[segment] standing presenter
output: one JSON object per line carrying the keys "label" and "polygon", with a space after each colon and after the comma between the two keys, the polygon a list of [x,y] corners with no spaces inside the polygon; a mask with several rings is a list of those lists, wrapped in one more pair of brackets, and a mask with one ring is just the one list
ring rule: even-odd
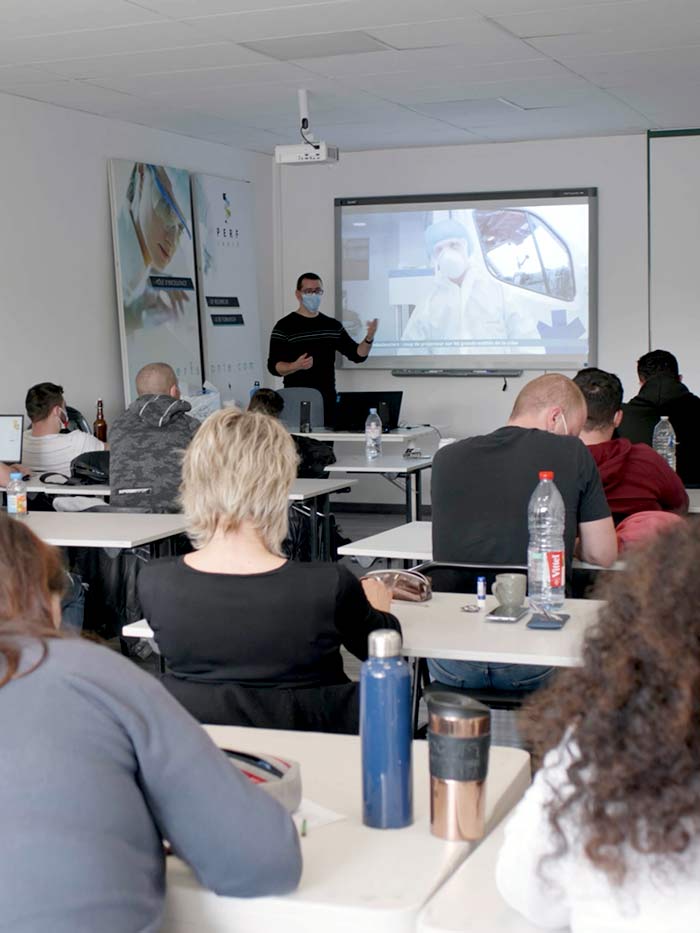
{"label": "standing presenter", "polygon": [[317,389],[323,395],[325,424],[332,427],[334,422],[336,393],[335,382],[335,355],[336,351],[355,363],[363,363],[369,355],[378,323],[376,319],[368,322],[366,337],[358,344],[352,339],[339,321],[319,311],[323,291],[322,282],[318,274],[307,272],[298,278],[295,293],[299,307],[276,323],[271,333],[268,363],[268,370],[273,375],[283,377],[285,387],[301,387]]}

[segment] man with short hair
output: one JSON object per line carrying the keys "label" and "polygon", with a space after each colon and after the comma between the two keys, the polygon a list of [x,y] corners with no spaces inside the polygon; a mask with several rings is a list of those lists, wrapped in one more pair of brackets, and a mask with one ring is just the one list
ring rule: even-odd
{"label": "man with short hair", "polygon": [[[318,478],[329,476],[324,467],[336,462],[336,458],[331,447],[321,441],[298,434],[290,432],[296,448],[299,461],[297,472],[298,478]],[[252,396],[248,407],[249,411],[262,413],[279,419],[284,408],[284,400],[278,392],[268,388],[260,388]]]}
{"label": "man with short hair", "polygon": [[165,363],[151,363],[143,367],[136,376],[137,398],[124,413],[114,420],[110,432],[111,445],[110,482],[112,493],[110,502],[112,506],[145,509],[152,512],[178,512],[179,507],[177,499],[181,476],[181,457],[200,424],[187,413],[192,409],[188,402],[181,400],[177,378],[171,366]]}
{"label": "man with short hair", "polygon": [[338,319],[319,312],[323,290],[321,278],[315,273],[307,272],[298,277],[295,291],[298,307],[276,323],[271,333],[268,362],[268,370],[274,376],[282,376],[286,387],[316,388],[323,396],[325,425],[332,426],[334,422],[336,398],[335,375],[335,355],[337,351],[354,363],[363,363],[369,355],[377,327],[377,319],[368,322],[366,335],[359,344],[353,340]]}
{"label": "man with short hair", "polygon": [[63,386],[45,382],[32,386],[26,394],[25,405],[31,428],[24,437],[23,463],[32,474],[55,473],[69,476],[73,459],[84,453],[109,449],[107,445],[86,432],[78,430],[65,432],[68,422]]}
{"label": "man with short hair", "polygon": [[683,383],[676,357],[667,350],[655,350],[641,356],[637,363],[637,370],[640,383],[640,393],[623,406],[624,418],[618,430],[619,435],[635,443],[645,443],[652,446],[654,428],[663,414],[667,415],[674,429],[677,441],[676,462],[677,473],[686,485],[699,485],[700,479],[700,398],[690,392]]}
{"label": "man with short hair", "polygon": [[[527,564],[528,537],[528,504],[542,470],[551,471],[566,508],[565,541],[566,580],[570,587],[572,558],[577,534],[582,559],[608,567],[617,557],[615,530],[599,475],[591,454],[578,438],[587,414],[585,402],[578,386],[561,374],[548,374],[530,381],[519,393],[507,425],[487,435],[468,438],[442,448],[435,456],[432,474],[433,550],[434,561],[500,565]],[[433,678],[455,686],[528,691],[537,687],[546,679],[551,669],[524,665],[475,664],[470,662],[441,660],[428,662]]]}
{"label": "man with short hair", "polygon": [[628,515],[644,511],[667,511],[685,514],[688,508],[688,497],[681,480],[661,456],[643,442],[634,444],[627,438],[613,438],[613,434],[624,422],[622,406],[623,390],[622,383],[615,374],[592,367],[580,371],[573,379],[586,399],[588,416],[580,436],[592,455],[598,467],[607,499],[616,525]]}

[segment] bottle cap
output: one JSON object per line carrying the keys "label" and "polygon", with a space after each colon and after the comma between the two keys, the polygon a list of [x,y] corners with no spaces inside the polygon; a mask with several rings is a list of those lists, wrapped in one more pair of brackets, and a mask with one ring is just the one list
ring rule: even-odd
{"label": "bottle cap", "polygon": [[13,481],[17,479],[21,480],[23,475],[21,472],[12,472],[10,473],[10,477]]}
{"label": "bottle cap", "polygon": [[370,414],[375,414],[377,413],[377,409],[375,408],[370,408],[369,410]]}
{"label": "bottle cap", "polygon": [[402,640],[399,632],[391,629],[379,629],[370,633],[368,639],[368,652],[370,657],[384,658],[393,657],[400,655],[402,647]]}
{"label": "bottle cap", "polygon": [[554,480],[554,475],[553,471],[539,471],[539,480]]}

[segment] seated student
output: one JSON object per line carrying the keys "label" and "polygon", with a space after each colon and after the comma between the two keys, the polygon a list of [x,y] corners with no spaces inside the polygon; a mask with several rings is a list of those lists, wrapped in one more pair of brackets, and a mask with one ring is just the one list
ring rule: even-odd
{"label": "seated student", "polygon": [[296,474],[296,454],[290,435],[277,419],[228,407],[206,418],[184,456],[181,494],[189,535],[197,550],[183,557],[152,562],[143,568],[137,581],[141,604],[167,664],[166,687],[203,722],[351,732],[357,729],[357,685],[347,681],[339,648],[341,644],[360,659],[366,658],[368,634],[376,628],[400,629],[398,621],[390,614],[391,591],[376,580],[358,581],[346,567],[330,563],[302,563],[285,560],[280,549],[287,530],[287,494]]}
{"label": "seated student", "polygon": [[31,423],[31,430],[26,433],[24,439],[23,463],[32,474],[39,474],[48,472],[70,475],[71,462],[78,456],[84,453],[109,449],[107,445],[84,431],[76,430],[61,434],[68,423],[63,387],[47,382],[38,384],[30,388],[26,396],[25,405],[28,417]]}
{"label": "seated student", "polygon": [[[292,437],[296,447],[299,462],[296,475],[300,478],[308,478],[327,477],[326,466],[335,462],[336,458],[330,446],[313,438],[306,437],[301,434],[292,433]],[[279,418],[284,408],[284,400],[280,394],[270,388],[260,388],[253,394],[248,407],[248,411],[255,411]]]}
{"label": "seated student", "polygon": [[199,426],[199,422],[187,414],[191,409],[189,402],[181,400],[177,377],[171,366],[165,363],[151,363],[143,367],[136,376],[137,397],[127,410],[113,421],[111,431],[110,485],[112,490],[111,506],[146,509],[152,512],[178,512],[180,507],[177,500],[182,453],[187,447]]}
{"label": "seated student", "polygon": [[627,516],[638,512],[667,511],[685,514],[688,509],[688,496],[681,480],[661,456],[644,443],[634,444],[626,438],[613,438],[614,433],[624,420],[622,407],[623,389],[621,382],[615,374],[591,367],[580,371],[574,378],[586,401],[588,416],[580,435],[593,457],[600,473],[606,497],[616,525]]}
{"label": "seated student", "polygon": [[[561,374],[550,374],[531,380],[518,394],[507,425],[485,436],[472,437],[444,447],[436,455],[432,471],[433,551],[435,561],[510,565],[527,563],[528,537],[528,503],[541,470],[554,471],[554,481],[564,501],[566,512],[564,536],[567,590],[570,586],[574,544],[578,534],[581,559],[608,567],[617,559],[615,531],[594,459],[577,437],[586,419],[586,405],[578,386]],[[491,664],[444,659],[428,661],[432,678],[455,687],[527,691],[537,688],[548,676],[552,668],[526,665]]]}
{"label": "seated student", "polygon": [[164,897],[165,857],[163,839],[191,866],[202,883],[224,896],[253,896],[286,893],[297,885],[302,867],[297,834],[290,816],[279,804],[240,774],[157,680],[107,648],[56,632],[64,576],[58,552],[42,543],[24,524],[0,515],[0,717],[3,737],[0,761],[0,803],[3,843],[0,849],[0,896],[3,930],[63,933],[120,933],[160,929]]}
{"label": "seated student", "polygon": [[538,756],[545,755],[543,766],[507,824],[496,873],[498,887],[505,900],[538,927],[598,933],[620,931],[627,933],[696,933],[700,914],[700,732],[698,725],[698,698],[700,694],[700,528],[686,522],[630,558],[626,570],[612,574],[599,595],[607,599],[597,626],[589,632],[583,647],[583,667],[561,670],[551,687],[538,693],[526,711],[527,731]]}
{"label": "seated student", "polygon": [[10,482],[11,474],[15,472],[21,472],[25,474],[29,472],[25,466],[18,464],[12,464],[10,465],[0,462],[0,487],[5,487]]}

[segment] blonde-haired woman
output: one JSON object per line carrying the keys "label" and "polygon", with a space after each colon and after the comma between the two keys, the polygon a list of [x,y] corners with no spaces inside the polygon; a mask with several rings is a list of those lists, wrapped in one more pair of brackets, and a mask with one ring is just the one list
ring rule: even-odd
{"label": "blonde-haired woman", "polygon": [[283,555],[281,546],[287,531],[288,493],[296,474],[297,460],[293,440],[281,423],[267,415],[227,408],[205,420],[184,455],[181,500],[195,551],[183,557],[154,562],[141,571],[138,593],[168,667],[164,684],[200,721],[323,731],[356,731],[358,710],[357,687],[345,676],[339,646],[343,645],[360,659],[366,658],[368,633],[377,628],[400,628],[397,620],[390,614],[391,592],[378,581],[359,581],[340,564],[290,562]]}

